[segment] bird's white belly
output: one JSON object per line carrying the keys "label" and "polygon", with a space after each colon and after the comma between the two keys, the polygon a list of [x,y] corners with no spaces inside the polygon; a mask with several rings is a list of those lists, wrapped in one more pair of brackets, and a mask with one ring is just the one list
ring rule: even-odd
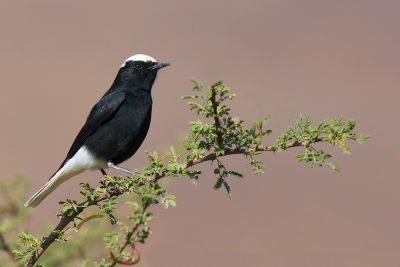
{"label": "bird's white belly", "polygon": [[95,170],[104,169],[108,168],[104,159],[100,159],[95,157],[85,146],[82,146],[71,159],[68,160],[62,168],[63,172],[70,173],[79,173],[86,170]]}

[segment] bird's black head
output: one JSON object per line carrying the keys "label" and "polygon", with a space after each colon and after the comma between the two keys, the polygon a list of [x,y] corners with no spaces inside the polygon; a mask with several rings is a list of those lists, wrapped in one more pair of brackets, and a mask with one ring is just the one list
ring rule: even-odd
{"label": "bird's black head", "polygon": [[153,58],[149,56],[141,54],[137,54],[125,60],[120,69],[112,87],[124,88],[130,90],[141,90],[150,91],[153,84],[155,80],[157,75],[157,71],[162,68],[171,65],[168,63],[159,63]]}

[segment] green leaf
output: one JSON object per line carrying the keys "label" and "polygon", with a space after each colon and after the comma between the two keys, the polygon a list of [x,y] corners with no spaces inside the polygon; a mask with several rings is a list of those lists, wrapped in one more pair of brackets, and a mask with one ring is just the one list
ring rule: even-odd
{"label": "green leaf", "polygon": [[191,78],[189,79],[193,82],[195,86],[193,87],[193,91],[203,91],[202,88],[202,83],[198,81],[194,78]]}
{"label": "green leaf", "polygon": [[110,219],[111,224],[114,225],[117,221],[113,214],[109,213],[108,215]]}
{"label": "green leaf", "polygon": [[227,192],[229,197],[231,197],[231,192],[232,194],[230,187],[226,181],[227,180],[223,180],[222,182]]}
{"label": "green leaf", "polygon": [[216,190],[220,189],[224,180],[220,177],[217,179],[217,181],[214,186],[215,191]]}
{"label": "green leaf", "polygon": [[233,175],[239,178],[244,178],[243,174],[233,171],[229,171],[229,174]]}
{"label": "green leaf", "polygon": [[174,200],[170,199],[169,198],[168,203],[174,207],[176,206],[176,202]]}
{"label": "green leaf", "polygon": [[363,144],[366,139],[370,138],[370,136],[368,135],[360,135],[360,136],[357,140],[357,141],[359,144]]}
{"label": "green leaf", "polygon": [[340,170],[338,167],[331,163],[326,163],[326,165],[330,167],[332,169],[339,172]]}

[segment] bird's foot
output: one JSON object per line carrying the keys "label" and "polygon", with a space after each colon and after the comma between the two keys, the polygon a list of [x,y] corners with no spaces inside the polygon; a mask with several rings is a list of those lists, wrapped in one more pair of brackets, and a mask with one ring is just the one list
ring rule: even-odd
{"label": "bird's foot", "polygon": [[111,183],[109,184],[108,185],[106,189],[107,191],[107,197],[110,198],[116,193],[118,188],[115,186],[116,185]]}
{"label": "bird's foot", "polygon": [[[109,183],[106,188],[107,193],[107,197],[110,198],[111,198],[112,194],[113,196],[117,190],[117,188],[114,183]],[[103,176],[107,176],[108,175],[105,171],[104,169],[100,169],[101,173],[102,171]],[[105,186],[105,184],[102,185]]]}

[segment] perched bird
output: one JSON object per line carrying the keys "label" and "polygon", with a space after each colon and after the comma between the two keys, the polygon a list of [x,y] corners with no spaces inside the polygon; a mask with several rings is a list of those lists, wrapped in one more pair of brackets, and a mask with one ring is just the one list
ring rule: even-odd
{"label": "perched bird", "polygon": [[65,159],[57,171],[44,186],[24,204],[28,207],[35,207],[62,183],[86,170],[100,170],[105,175],[104,169],[113,168],[133,174],[133,172],[117,166],[134,155],[146,137],[150,125],[152,108],[151,90],[159,69],[171,65],[167,63],[159,63],[152,57],[141,54],[137,54],[126,59],[120,68],[112,86],[92,109],[85,123],[73,143]]}

